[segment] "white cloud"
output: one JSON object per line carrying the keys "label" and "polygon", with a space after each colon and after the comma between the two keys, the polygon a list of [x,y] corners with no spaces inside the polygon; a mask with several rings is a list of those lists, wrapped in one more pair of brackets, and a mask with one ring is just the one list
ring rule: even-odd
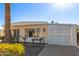
{"label": "white cloud", "polygon": [[2,29],[4,28],[0,26],[0,29]]}

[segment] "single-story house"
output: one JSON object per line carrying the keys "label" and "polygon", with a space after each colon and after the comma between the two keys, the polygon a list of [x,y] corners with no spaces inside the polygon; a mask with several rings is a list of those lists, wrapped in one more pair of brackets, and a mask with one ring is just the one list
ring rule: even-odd
{"label": "single-story house", "polygon": [[78,32],[79,28],[78,30],[78,25],[76,24],[54,24],[46,22],[40,21],[32,21],[34,22],[30,21],[25,22],[27,21],[23,22],[16,22],[11,24],[11,28],[12,36],[16,36],[15,37],[19,36],[19,37],[18,41],[21,42],[25,42],[23,41],[28,42],[32,42],[32,39],[37,38],[35,41],[35,43],[39,43],[38,39],[43,38],[42,43],[50,44],[53,45],[51,44],[61,45],[76,46],[77,46],[78,42],[79,38],[78,40],[78,34],[79,36]]}

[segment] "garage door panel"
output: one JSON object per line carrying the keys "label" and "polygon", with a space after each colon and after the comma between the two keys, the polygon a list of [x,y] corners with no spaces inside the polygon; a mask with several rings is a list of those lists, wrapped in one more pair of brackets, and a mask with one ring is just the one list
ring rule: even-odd
{"label": "garage door panel", "polygon": [[71,28],[66,26],[65,27],[59,26],[53,27],[55,26],[49,26],[48,29],[48,44],[55,44],[64,45],[69,44],[71,37]]}

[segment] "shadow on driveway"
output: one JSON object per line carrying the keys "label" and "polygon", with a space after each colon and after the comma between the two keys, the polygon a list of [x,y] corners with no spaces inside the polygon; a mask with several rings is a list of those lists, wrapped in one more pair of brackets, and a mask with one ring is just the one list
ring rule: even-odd
{"label": "shadow on driveway", "polygon": [[39,54],[43,49],[44,47],[45,49],[45,44],[36,44],[28,43],[23,44],[25,45],[26,49],[25,57],[26,56],[38,56]]}
{"label": "shadow on driveway", "polygon": [[65,46],[53,45],[49,45],[43,49],[39,55],[40,56],[79,56],[79,48],[72,46]]}

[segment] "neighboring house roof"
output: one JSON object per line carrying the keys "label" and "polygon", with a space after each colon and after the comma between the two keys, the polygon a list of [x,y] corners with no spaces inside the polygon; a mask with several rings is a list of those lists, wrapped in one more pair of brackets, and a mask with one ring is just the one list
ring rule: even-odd
{"label": "neighboring house roof", "polygon": [[3,32],[0,28],[0,36],[3,36]]}
{"label": "neighboring house roof", "polygon": [[1,32],[2,32],[1,28],[0,31]]}

